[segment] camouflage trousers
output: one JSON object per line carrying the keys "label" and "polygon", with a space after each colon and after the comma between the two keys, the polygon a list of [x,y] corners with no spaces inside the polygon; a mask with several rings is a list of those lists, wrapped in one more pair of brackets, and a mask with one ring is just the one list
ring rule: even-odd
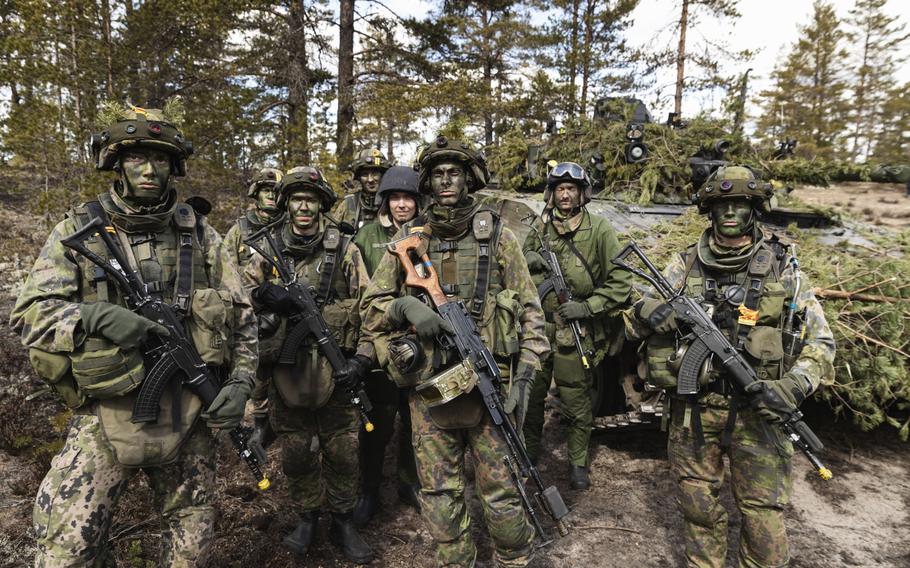
{"label": "camouflage trousers", "polygon": [[365,389],[373,407],[370,417],[375,427],[373,432],[367,433],[361,428],[360,435],[360,450],[362,485],[365,490],[378,490],[382,480],[382,469],[386,448],[393,436],[396,413],[401,418],[401,424],[399,432],[397,466],[397,479],[401,484],[414,485],[418,483],[413,447],[411,441],[411,421],[407,390],[401,389],[380,370],[373,370],[364,382]]}
{"label": "camouflage trousers", "polygon": [[[94,415],[77,415],[73,418],[64,446],[52,461],[50,469],[40,485],[33,512],[33,522],[37,540],[36,567],[112,566],[114,560],[107,549],[108,535],[114,510],[129,481],[140,469],[120,466],[103,436],[100,420]],[[163,517],[162,548],[158,566],[190,567],[197,565],[213,539],[214,511],[210,501],[214,493],[215,479],[215,445],[209,429],[200,422],[184,443],[177,461],[164,466],[141,468],[145,472],[154,495],[155,505]]]}
{"label": "camouflage trousers", "polygon": [[433,421],[426,406],[413,390],[410,391],[410,403],[417,470],[421,488],[420,495],[421,513],[435,542],[437,565],[447,567],[471,567],[475,565],[477,551],[470,534],[470,519],[464,493],[466,482],[464,465],[465,453],[470,451],[474,462],[476,492],[481,502],[485,520],[493,545],[496,564],[502,567],[525,567],[530,559],[534,534],[502,458],[509,453],[505,442],[485,412],[479,424],[471,428],[441,429]]}
{"label": "camouflage trousers", "polygon": [[686,558],[688,566],[702,568],[720,568],[724,565],[727,548],[727,512],[718,498],[724,479],[724,453],[729,457],[731,471],[731,489],[742,518],[739,558],[739,567],[783,567],[789,563],[789,552],[784,520],[783,509],[789,502],[792,487],[791,470],[792,446],[773,428],[763,422],[754,411],[747,407],[738,411],[727,449],[721,444],[729,413],[725,400],[717,394],[709,394],[703,401],[704,406],[700,414],[705,444],[697,449],[691,428],[685,428],[686,403],[678,399],[673,400],[668,449],[671,470],[677,483],[677,500],[685,521]]}
{"label": "camouflage trousers", "polygon": [[250,398],[251,407],[251,415],[255,418],[260,417],[264,417],[268,415],[268,402],[271,371],[272,367],[260,364],[257,370]]}
{"label": "camouflage trousers", "polygon": [[544,424],[544,409],[545,401],[552,377],[556,384],[563,407],[563,413],[569,421],[568,430],[568,455],[570,463],[577,466],[586,466],[588,461],[588,450],[593,424],[591,395],[592,381],[591,374],[585,372],[579,356],[575,348],[558,347],[551,356],[542,362],[542,370],[536,374],[529,396],[529,402],[523,430],[527,450],[532,459],[536,460],[542,451],[541,442]]}
{"label": "camouflage trousers", "polygon": [[343,391],[334,392],[326,405],[315,410],[288,407],[273,387],[269,408],[271,426],[279,437],[282,454],[282,470],[288,481],[288,492],[299,512],[319,511],[324,501],[327,512],[344,513],[353,510],[356,498],[359,468],[358,463],[358,441],[359,415]]}

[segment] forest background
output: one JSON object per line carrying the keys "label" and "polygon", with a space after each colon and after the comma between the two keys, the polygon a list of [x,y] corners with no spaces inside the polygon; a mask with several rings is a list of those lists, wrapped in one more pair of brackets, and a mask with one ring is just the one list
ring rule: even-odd
{"label": "forest background", "polygon": [[[107,182],[93,170],[86,142],[103,100],[113,99],[156,108],[178,95],[186,106],[185,132],[196,148],[182,191],[216,198],[229,218],[243,207],[244,187],[255,167],[319,164],[337,184],[357,150],[373,146],[407,164],[419,144],[443,125],[453,126],[493,155],[506,133],[539,136],[550,119],[560,124],[590,116],[596,97],[640,95],[662,122],[668,109],[688,118],[708,117],[731,127],[746,122],[756,144],[771,144],[785,137],[797,137],[802,158],[907,163],[910,149],[910,84],[907,77],[908,32],[895,0],[858,0],[845,8],[818,0],[812,4],[794,42],[780,44],[773,29],[766,30],[766,44],[743,50],[703,30],[742,29],[741,2],[730,0],[682,0],[428,1],[407,7],[381,1],[135,0],[0,1],[0,192],[28,198],[34,208],[54,220],[73,201],[95,195]],[[772,73],[758,77],[760,87],[740,99],[743,71],[761,48],[779,53]],[[643,31],[640,22],[656,18],[651,7],[660,9],[665,26]]]}

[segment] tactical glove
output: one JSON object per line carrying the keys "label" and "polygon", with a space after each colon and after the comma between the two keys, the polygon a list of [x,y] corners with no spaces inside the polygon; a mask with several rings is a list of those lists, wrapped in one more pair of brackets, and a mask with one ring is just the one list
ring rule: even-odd
{"label": "tactical glove", "polygon": [[340,389],[344,391],[352,391],[356,388],[366,375],[366,374],[373,365],[372,359],[362,355],[356,355],[348,360],[345,370],[333,376],[336,389]]}
{"label": "tactical glove", "polygon": [[520,362],[512,378],[509,391],[508,396],[504,404],[505,413],[514,414],[516,430],[521,433],[523,427],[527,411],[531,387],[535,374],[534,368],[526,363]]}
{"label": "tactical glove", "polygon": [[238,376],[227,381],[222,387],[211,404],[202,415],[211,429],[232,429],[239,425],[243,417],[246,403],[252,389],[252,379],[242,376]]}
{"label": "tactical glove", "polygon": [[584,302],[569,301],[561,305],[556,309],[561,319],[567,322],[588,318],[592,315],[590,310]]}
{"label": "tactical glove", "polygon": [[454,334],[454,328],[431,308],[413,296],[404,296],[393,301],[389,307],[388,316],[389,320],[393,325],[400,326],[407,322],[413,326],[418,336],[423,339],[433,339],[443,331]]}
{"label": "tactical glove", "polygon": [[100,335],[125,349],[132,349],[137,347],[148,338],[149,333],[154,333],[166,337],[170,335],[167,328],[124,307],[106,302],[82,303],[80,307],[83,330],[88,334],[95,334]]}
{"label": "tactical glove", "polygon": [[537,251],[528,251],[525,255],[528,267],[531,273],[535,273],[546,272],[548,269],[546,262],[542,256]]}
{"label": "tactical glove", "polygon": [[677,330],[676,316],[671,305],[661,299],[651,298],[645,298],[637,303],[637,310],[639,318],[658,334],[668,334]]}
{"label": "tactical glove", "polygon": [[753,396],[751,403],[761,417],[769,423],[779,423],[785,421],[799,406],[805,400],[809,386],[805,380],[799,376],[788,373],[778,380],[758,380],[747,387],[746,392]]}
{"label": "tactical glove", "polygon": [[288,290],[282,286],[276,285],[270,282],[264,282],[252,291],[251,297],[258,304],[277,312],[287,312],[294,310],[294,303]]}
{"label": "tactical glove", "polygon": [[256,416],[254,423],[254,428],[247,441],[247,446],[261,464],[266,463],[267,459],[266,449],[273,443],[276,438],[274,431],[272,430],[267,416]]}

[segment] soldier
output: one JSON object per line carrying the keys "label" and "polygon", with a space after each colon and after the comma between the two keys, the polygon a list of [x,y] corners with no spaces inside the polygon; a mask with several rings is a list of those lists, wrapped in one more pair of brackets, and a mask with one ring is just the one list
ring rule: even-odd
{"label": "soldier", "polygon": [[[215,491],[215,442],[210,428],[231,429],[240,423],[255,371],[257,346],[255,319],[237,272],[216,231],[186,203],[178,203],[173,178],[185,175],[185,162],[193,147],[183,138],[169,111],[108,104],[104,112],[106,126],[101,134],[93,135],[92,151],[97,170],[117,172],[112,188],[93,201],[77,206],[53,229],[23,287],[11,315],[11,326],[21,334],[36,371],[74,412],[64,446],[54,459],[39,489],[33,515],[37,543],[36,566],[105,565],[113,560],[107,547],[113,512],[130,479],[140,470],[145,472],[164,521],[160,566],[196,566],[213,537],[214,513],[211,501]],[[60,241],[99,216],[122,248],[133,269],[154,295],[174,300],[202,357],[224,381],[215,401],[204,413],[199,398],[177,382],[163,392],[157,424],[130,422],[131,410],[147,367],[140,347],[150,334],[166,334],[168,329],[126,308],[123,293],[88,260],[66,249]],[[104,258],[110,257],[99,238],[89,238],[85,245]]]}
{"label": "soldier", "polygon": [[[361,492],[354,510],[354,521],[359,526],[364,526],[375,513],[379,505],[379,493],[385,449],[393,434],[396,412],[401,418],[397,467],[399,500],[419,510],[418,492],[419,486],[411,441],[411,424],[406,389],[400,389],[381,369],[375,368],[365,382],[367,394],[373,405],[372,419],[376,430],[368,434],[361,432],[360,443],[361,474],[362,478]],[[420,198],[417,173],[410,167],[394,166],[383,175],[377,197],[380,203],[377,219],[361,228],[354,240],[361,252],[368,275],[372,276],[387,246],[401,227],[417,215]]]}
{"label": "soldier", "polygon": [[[484,158],[466,144],[439,137],[418,156],[420,192],[432,193],[432,206],[398,232],[423,231],[429,238],[428,255],[435,266],[444,292],[454,299],[463,299],[475,318],[484,341],[499,358],[505,377],[512,376],[505,409],[514,414],[520,428],[527,405],[530,383],[548,349],[540,303],[517,239],[492,211],[483,208],[471,194],[489,181]],[[477,551],[470,534],[470,521],[464,497],[464,457],[468,450],[474,458],[475,481],[498,566],[525,566],[530,558],[534,534],[502,459],[509,451],[486,412],[477,388],[461,394],[445,404],[431,407],[411,388],[409,398],[419,481],[421,512],[437,545],[436,558],[440,566],[474,566]],[[403,287],[403,274],[397,258],[386,252],[376,270],[363,302],[364,331],[372,335],[378,359],[401,387],[411,387],[434,376],[447,362],[432,347],[431,339],[451,327],[435,311]],[[416,337],[405,330],[410,325],[416,330]]]}
{"label": "soldier", "polygon": [[281,170],[266,167],[257,171],[254,175],[247,193],[248,197],[256,200],[255,209],[250,210],[243,216],[238,219],[225,235],[224,242],[234,259],[236,264],[242,271],[254,252],[242,241],[265,226],[274,222],[282,215],[277,205],[276,185],[283,177]]}
{"label": "soldier", "polygon": [[[671,309],[662,299],[647,296],[624,313],[627,337],[646,340],[649,382],[668,389],[672,399],[668,448],[671,470],[677,482],[677,499],[685,520],[686,557],[689,567],[722,567],[727,549],[727,514],[718,497],[724,478],[723,454],[729,456],[734,497],[742,518],[739,566],[786,566],[790,559],[782,511],[790,499],[792,445],[779,428],[769,426],[800,405],[823,381],[833,380],[834,340],[820,305],[812,293],[812,287],[791,265],[791,249],[773,236],[765,235],[755,217],[769,211],[770,186],[757,181],[747,167],[729,166],[721,169],[695,194],[700,213],[707,213],[712,224],[695,244],[672,260],[664,272],[672,287],[684,285],[686,294],[702,297],[716,324],[752,365],[761,381],[753,387],[773,390],[787,406],[777,409],[763,403],[756,409],[748,405],[747,394],[736,392],[722,372],[707,370],[699,377],[700,393],[694,397],[675,397],[677,358],[676,320]],[[805,333],[798,357],[785,356],[783,336],[800,337],[800,326]],[[786,330],[787,308],[795,295],[795,325]]]}
{"label": "soldier", "polygon": [[541,450],[541,439],[544,422],[544,403],[552,378],[556,382],[564,413],[569,419],[568,449],[571,487],[582,490],[589,488],[588,448],[593,422],[591,398],[592,372],[584,368],[569,323],[579,321],[583,348],[591,370],[602,360],[611,345],[616,345],[622,333],[618,309],[627,305],[631,287],[631,274],[612,265],[611,259],[619,252],[620,245],[613,228],[605,218],[590,214],[585,206],[591,200],[592,186],[584,169],[576,163],[564,162],[556,165],[548,174],[544,213],[525,241],[524,250],[531,274],[546,274],[549,268],[541,255],[541,239],[555,254],[574,300],[559,305],[554,294],[548,294],[544,300],[548,336],[552,349],[552,358],[546,360],[531,389],[528,414],[523,431],[529,454],[536,462]]}
{"label": "soldier", "polygon": [[340,223],[349,223],[357,230],[376,219],[379,207],[377,196],[382,176],[392,165],[379,150],[374,148],[363,150],[353,162],[351,168],[356,185],[359,185],[359,190],[345,196],[332,215]]}
{"label": "soldier", "polygon": [[[272,431],[284,437],[282,449],[282,469],[288,479],[289,494],[300,514],[300,523],[283,541],[290,549],[302,556],[306,555],[316,533],[319,511],[325,493],[325,506],[331,514],[330,538],[353,563],[366,564],[372,560],[372,553],[353,525],[352,512],[356,497],[358,473],[358,439],[359,415],[346,393],[359,383],[373,362],[372,345],[359,337],[359,301],[368,281],[359,249],[321,214],[331,208],[337,197],[318,169],[311,167],[290,169],[278,185],[278,206],[288,217],[273,228],[273,236],[303,286],[312,286],[326,324],[349,357],[347,369],[336,374],[314,340],[303,344],[298,354],[297,365],[290,370],[275,366],[275,353],[264,350],[260,355],[263,374],[270,377],[268,416]],[[287,314],[294,306],[288,291],[277,279],[271,265],[255,252],[244,273],[245,284],[252,289],[254,307],[281,315],[281,325],[275,337],[283,341],[289,331]]]}

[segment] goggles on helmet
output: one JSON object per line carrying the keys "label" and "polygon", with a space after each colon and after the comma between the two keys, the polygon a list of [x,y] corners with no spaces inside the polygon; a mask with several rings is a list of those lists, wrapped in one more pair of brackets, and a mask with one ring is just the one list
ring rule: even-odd
{"label": "goggles on helmet", "polygon": [[585,171],[580,165],[572,162],[562,162],[553,167],[549,174],[549,178],[556,178],[560,179],[565,178],[577,181],[586,182],[587,178]]}

